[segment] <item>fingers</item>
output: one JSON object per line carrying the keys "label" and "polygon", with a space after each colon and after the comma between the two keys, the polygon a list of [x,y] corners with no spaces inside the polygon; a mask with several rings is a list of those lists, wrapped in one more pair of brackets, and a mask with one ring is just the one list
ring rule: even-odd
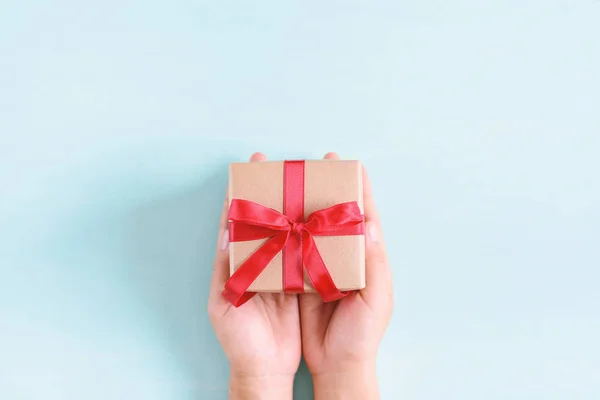
{"label": "fingers", "polygon": [[382,232],[377,221],[371,221],[367,223],[367,229],[365,241],[366,246],[365,261],[365,272],[366,286],[361,292],[365,300],[370,303],[374,301],[378,301],[380,296],[384,298],[390,294],[392,289],[392,278],[384,243],[383,244]]}
{"label": "fingers", "polygon": [[227,197],[223,204],[219,231],[217,245],[216,254],[213,267],[213,272],[210,289],[210,296],[213,297],[220,298],[220,294],[223,289],[225,282],[229,277],[229,264],[228,241],[227,221],[228,205]]}
{"label": "fingers", "polygon": [[256,152],[251,156],[250,161],[251,162],[255,162],[266,161],[267,159],[267,158],[263,153],[259,152]]}
{"label": "fingers", "polygon": [[370,180],[367,172],[365,167],[363,166],[362,172],[363,186],[363,197],[365,217],[366,223],[373,222],[373,221],[379,223],[379,217],[372,192],[372,188]]}
{"label": "fingers", "polygon": [[325,154],[324,159],[329,160],[338,160],[340,159],[337,153],[333,152],[329,152]]}
{"label": "fingers", "polygon": [[365,263],[366,287],[361,292],[362,297],[370,304],[376,304],[382,301],[386,301],[392,290],[392,278],[382,233],[379,216],[376,208],[369,177],[365,168],[363,166],[363,197],[365,213],[366,231],[366,236],[365,240],[366,248],[366,256]]}
{"label": "fingers", "polygon": [[[211,281],[210,296],[216,299],[224,300],[221,295],[225,283],[230,276],[229,265],[229,255],[228,246],[229,242],[228,225],[228,216],[229,200],[227,194],[223,205],[220,220],[216,254],[213,267],[213,273]],[[251,162],[266,160],[266,156],[261,153],[254,153],[250,159]]]}

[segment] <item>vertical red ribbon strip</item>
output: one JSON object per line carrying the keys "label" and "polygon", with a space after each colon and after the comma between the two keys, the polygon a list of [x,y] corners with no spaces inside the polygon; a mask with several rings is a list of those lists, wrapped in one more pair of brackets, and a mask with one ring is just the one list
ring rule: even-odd
{"label": "vertical red ribbon strip", "polygon": [[[301,224],[304,222],[304,187],[305,165],[305,161],[284,161],[284,196],[283,213],[291,220]],[[298,234],[291,234],[288,238],[286,245],[283,249],[283,286],[284,292],[293,293],[300,293],[304,291],[303,261],[302,248],[302,235]]]}

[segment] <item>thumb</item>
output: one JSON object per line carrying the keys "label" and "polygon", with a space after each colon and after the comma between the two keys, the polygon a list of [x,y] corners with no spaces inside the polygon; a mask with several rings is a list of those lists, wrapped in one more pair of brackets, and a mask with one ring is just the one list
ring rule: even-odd
{"label": "thumb", "polygon": [[384,243],[382,230],[378,218],[367,222],[366,231],[366,246],[365,269],[366,286],[361,292],[362,296],[367,303],[374,307],[388,300],[388,296],[392,296],[392,276]]}

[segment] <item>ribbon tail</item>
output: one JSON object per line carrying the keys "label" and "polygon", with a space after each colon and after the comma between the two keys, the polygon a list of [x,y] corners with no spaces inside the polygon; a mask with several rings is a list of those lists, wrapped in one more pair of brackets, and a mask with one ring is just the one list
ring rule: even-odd
{"label": "ribbon tail", "polygon": [[314,239],[311,234],[305,231],[303,234],[302,246],[303,256],[303,261],[310,281],[323,300],[323,301],[328,302],[339,300],[346,296],[349,292],[341,292],[336,286],[319,252]]}
{"label": "ribbon tail", "polygon": [[268,240],[238,268],[225,284],[222,295],[235,307],[239,307],[253,297],[255,293],[246,291],[266,267],[273,258],[282,250],[286,243],[288,236],[288,232],[282,232]]}

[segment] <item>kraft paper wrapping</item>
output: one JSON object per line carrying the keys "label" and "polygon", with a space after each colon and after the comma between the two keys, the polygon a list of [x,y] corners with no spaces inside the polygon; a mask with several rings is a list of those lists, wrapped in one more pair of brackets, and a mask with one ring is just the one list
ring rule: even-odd
{"label": "kraft paper wrapping", "polygon": [[[305,218],[313,212],[344,202],[357,201],[360,209],[364,215],[361,163],[357,161],[325,160],[307,160],[305,164]],[[283,162],[251,162],[249,163],[231,163],[229,174],[229,199],[243,199],[253,201],[283,213],[284,179],[284,169]],[[365,249],[364,234],[351,236],[314,236],[315,242],[336,286],[341,290],[357,290],[365,287]],[[254,292],[283,292],[282,273],[282,256],[281,251],[252,284],[247,291]],[[230,243],[230,270],[231,274],[268,239],[250,241]],[[304,276],[305,292],[315,292],[305,271]]]}

